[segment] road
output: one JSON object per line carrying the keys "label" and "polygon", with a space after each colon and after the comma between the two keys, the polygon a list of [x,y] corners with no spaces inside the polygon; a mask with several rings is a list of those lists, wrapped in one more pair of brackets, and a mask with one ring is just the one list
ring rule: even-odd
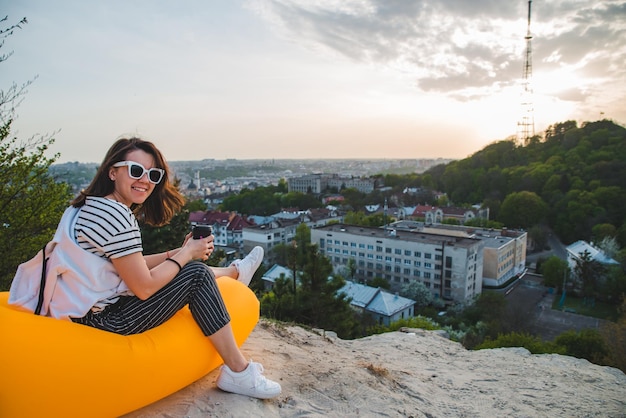
{"label": "road", "polygon": [[563,244],[554,233],[548,230],[548,234],[547,244],[550,249],[544,251],[527,254],[526,259],[527,265],[533,265],[540,259],[546,259],[553,255],[554,255],[563,260],[567,261],[567,256],[566,245]]}
{"label": "road", "polygon": [[525,276],[513,290],[507,294],[506,300],[517,309],[526,313],[526,323],[531,333],[538,336],[544,341],[553,341],[555,337],[566,331],[571,330],[579,331],[583,329],[599,329],[606,321],[596,318],[568,312],[552,309],[554,298],[558,296],[549,292],[548,288],[541,284],[541,276],[529,274]]}

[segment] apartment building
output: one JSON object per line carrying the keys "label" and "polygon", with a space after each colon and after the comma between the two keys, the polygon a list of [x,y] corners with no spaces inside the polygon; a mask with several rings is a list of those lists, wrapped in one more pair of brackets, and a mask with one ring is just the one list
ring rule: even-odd
{"label": "apartment building", "polygon": [[288,192],[294,192],[320,194],[327,188],[326,178],[321,174],[312,174],[299,177],[288,178]]}
{"label": "apartment building", "polygon": [[294,219],[274,219],[261,225],[251,225],[243,228],[243,250],[247,253],[255,246],[262,246],[266,255],[266,261],[270,261],[270,252],[273,247],[279,244],[289,244],[295,237],[297,227],[301,222],[299,217]]}
{"label": "apartment building", "polygon": [[409,231],[443,235],[451,235],[482,240],[484,244],[483,255],[483,269],[482,274],[484,286],[493,287],[502,286],[510,280],[523,274],[526,269],[527,232],[521,230],[497,229],[438,224],[430,225],[420,222],[404,220],[392,223],[390,227]]}
{"label": "apartment building", "polygon": [[344,219],[337,211],[323,208],[311,209],[304,211],[284,211],[268,217],[250,217],[250,219],[255,221],[256,225],[248,225],[243,230],[243,246],[245,251],[250,251],[254,246],[258,245],[263,247],[266,253],[266,259],[270,256],[269,252],[275,245],[282,244],[288,244],[294,239],[296,230],[299,224],[304,223],[310,228],[314,228],[325,225],[330,222],[339,222]]}
{"label": "apartment building", "polygon": [[439,207],[427,205],[420,205],[412,207],[405,207],[401,208],[398,215],[398,219],[405,219],[420,220],[427,224],[440,224],[446,221],[453,220],[462,225],[467,222],[474,219],[489,219],[489,208],[468,208],[446,207]]}
{"label": "apartment building", "polygon": [[294,192],[320,194],[329,187],[339,190],[346,188],[353,188],[365,193],[370,193],[376,188],[376,183],[374,179],[363,177],[343,177],[336,174],[312,174],[299,177],[295,177],[287,179],[288,185],[288,192]]}
{"label": "apartment building", "polygon": [[397,229],[365,227],[342,224],[331,224],[311,230],[311,241],[319,246],[320,251],[330,259],[335,271],[344,273],[351,258],[356,264],[355,280],[364,281],[378,277],[386,279],[389,283],[392,291],[399,291],[404,285],[413,281],[419,281],[430,290],[434,297],[462,303],[470,302],[482,292],[483,252],[485,244],[482,240],[466,236],[442,235]]}
{"label": "apartment building", "polygon": [[189,220],[192,225],[201,224],[206,224],[211,226],[213,230],[214,240],[215,245],[222,248],[230,247],[241,251],[243,244],[243,228],[252,225],[243,217],[233,212],[205,211],[190,212]]}

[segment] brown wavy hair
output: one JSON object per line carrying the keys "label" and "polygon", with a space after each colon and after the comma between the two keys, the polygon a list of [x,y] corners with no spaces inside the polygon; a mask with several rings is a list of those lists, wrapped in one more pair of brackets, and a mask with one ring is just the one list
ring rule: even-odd
{"label": "brown wavy hair", "polygon": [[154,159],[155,167],[165,170],[162,181],[155,185],[153,191],[142,205],[133,205],[131,209],[139,221],[154,226],[161,226],[167,224],[175,214],[179,212],[185,203],[185,199],[179,191],[170,180],[170,170],[166,161],[161,153],[153,143],[136,137],[118,139],[108,151],[94,178],[87,188],[83,190],[71,203],[75,207],[80,207],[84,205],[87,196],[105,197],[114,191],[114,183],[109,177],[109,169],[116,163],[125,160],[128,153],[135,150],[141,150],[151,155]]}

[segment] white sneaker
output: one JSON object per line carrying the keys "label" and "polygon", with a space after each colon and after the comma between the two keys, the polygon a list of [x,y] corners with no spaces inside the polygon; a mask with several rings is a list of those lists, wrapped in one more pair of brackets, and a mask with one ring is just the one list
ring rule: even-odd
{"label": "white sneaker", "polygon": [[228,366],[223,365],[219,376],[217,380],[217,386],[224,391],[244,395],[261,399],[267,399],[275,397],[281,393],[281,386],[276,382],[270,380],[263,376],[263,365],[250,361],[247,368],[241,372],[233,372]]}
{"label": "white sneaker", "polygon": [[245,258],[236,260],[230,264],[233,265],[237,268],[238,272],[238,276],[237,280],[243,282],[247,287],[252,279],[255,272],[258,268],[263,260],[264,252],[263,248],[259,246],[255,246]]}

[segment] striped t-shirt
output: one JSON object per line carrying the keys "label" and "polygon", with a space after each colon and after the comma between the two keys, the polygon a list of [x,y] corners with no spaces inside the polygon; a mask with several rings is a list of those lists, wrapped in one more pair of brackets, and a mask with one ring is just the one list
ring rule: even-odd
{"label": "striped t-shirt", "polygon": [[117,258],[137,252],[143,252],[140,229],[137,221],[131,210],[124,204],[107,198],[105,197],[86,197],[85,204],[81,207],[75,228],[75,238],[79,246],[87,251],[106,258]]}
{"label": "striped t-shirt", "polygon": [[[85,203],[80,209],[74,231],[76,241],[80,247],[103,258],[112,259],[143,251],[140,230],[136,218],[130,209],[122,203],[107,198],[90,196],[86,198]],[[100,301],[93,307],[91,311],[99,311],[108,305],[117,302],[120,295],[119,295]],[[131,294],[127,292],[122,294]]]}

